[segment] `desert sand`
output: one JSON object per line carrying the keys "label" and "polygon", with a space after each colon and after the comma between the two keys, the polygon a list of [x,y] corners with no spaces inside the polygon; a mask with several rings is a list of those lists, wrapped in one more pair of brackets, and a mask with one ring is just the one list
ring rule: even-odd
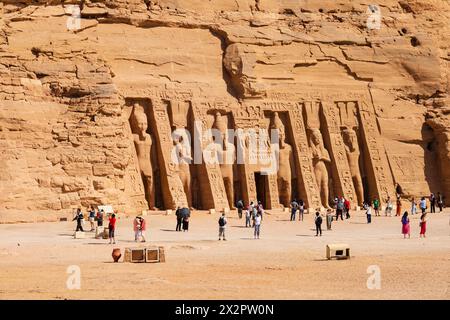
{"label": "desert sand", "polygon": [[[429,214],[427,239],[419,239],[419,214],[411,218],[412,239],[402,239],[400,217],[373,217],[371,225],[366,224],[363,212],[352,212],[351,220],[333,221],[332,231],[324,231],[322,237],[315,237],[312,214],[307,215],[304,221],[290,222],[288,213],[274,212],[263,217],[261,240],[253,240],[252,229],[244,227],[245,219],[239,220],[235,212],[231,212],[228,219],[227,242],[217,240],[217,216],[198,211],[192,215],[189,233],[175,232],[175,216],[147,215],[148,227],[146,244],[135,244],[131,219],[119,219],[117,225],[117,245],[108,245],[108,240],[90,239],[73,239],[74,222],[57,222],[0,225],[0,299],[450,299],[450,232],[449,223],[450,209],[441,213]],[[145,245],[164,245],[166,252],[166,263],[136,263],[112,262],[111,249]],[[325,260],[325,244],[341,242],[350,244],[352,256],[350,260]],[[66,284],[68,277],[67,268],[72,265],[79,266],[81,271],[81,286],[79,290],[68,290]],[[381,272],[381,289],[368,289],[367,280],[370,275],[367,270],[370,265],[378,265]]]}

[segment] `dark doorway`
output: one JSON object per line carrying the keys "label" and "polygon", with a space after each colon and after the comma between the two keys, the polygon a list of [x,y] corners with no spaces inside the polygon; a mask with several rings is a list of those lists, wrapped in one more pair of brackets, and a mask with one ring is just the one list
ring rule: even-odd
{"label": "dark doorway", "polygon": [[257,200],[262,202],[263,208],[267,208],[267,201],[266,203],[268,187],[267,189],[268,176],[267,175],[263,175],[259,172],[255,172],[255,182],[256,186]]}

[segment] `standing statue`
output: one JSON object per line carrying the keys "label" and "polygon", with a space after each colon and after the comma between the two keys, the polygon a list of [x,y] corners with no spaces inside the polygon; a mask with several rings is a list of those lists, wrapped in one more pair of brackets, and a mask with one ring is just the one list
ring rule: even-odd
{"label": "standing statue", "polygon": [[351,174],[357,197],[358,204],[362,204],[364,200],[363,186],[360,171],[359,160],[360,156],[360,152],[358,144],[357,137],[355,131],[351,129],[345,128],[342,133],[345,146],[346,154],[348,161]]}
{"label": "standing statue", "polygon": [[155,200],[154,195],[155,193],[153,177],[153,171],[151,159],[151,150],[153,142],[151,135],[147,133],[148,125],[147,117],[142,106],[135,102],[131,120],[134,142],[136,150],[141,174],[144,186],[146,198],[150,209],[155,209]]}
{"label": "standing statue", "polygon": [[279,139],[278,162],[277,181],[279,198],[281,204],[288,208],[292,200],[292,185],[291,183],[292,179],[292,175],[291,171],[294,166],[293,165],[294,161],[293,157],[292,148],[285,140],[285,127],[282,122],[277,112],[275,112],[272,121],[270,128],[272,130],[278,129]]}
{"label": "standing statue", "polygon": [[213,124],[213,128],[219,130],[221,137],[221,143],[217,142],[217,149],[216,149],[220,167],[228,202],[231,209],[234,209],[234,185],[233,168],[233,164],[235,160],[235,148],[234,144],[228,141],[227,123],[223,119],[220,112],[216,112],[215,116],[215,120]]}
{"label": "standing statue", "polygon": [[185,192],[189,208],[192,208],[192,195],[190,167],[189,166],[192,161],[191,151],[189,148],[189,143],[184,143],[184,135],[179,135],[178,140],[174,140],[176,150],[177,160],[177,164],[175,169],[178,173],[180,179],[182,183],[184,192]]}
{"label": "standing statue", "polygon": [[324,146],[321,133],[319,129],[315,128],[311,130],[310,140],[312,155],[314,171],[322,202],[322,204],[325,208],[329,208],[329,193],[328,178],[329,180],[326,164],[327,163],[331,162],[330,157],[328,152]]}

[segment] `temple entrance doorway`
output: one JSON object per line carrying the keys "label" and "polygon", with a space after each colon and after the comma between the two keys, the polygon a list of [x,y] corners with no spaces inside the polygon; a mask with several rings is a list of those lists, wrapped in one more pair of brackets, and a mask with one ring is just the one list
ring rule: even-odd
{"label": "temple entrance doorway", "polygon": [[254,173],[255,177],[255,180],[257,197],[257,201],[261,201],[263,208],[267,209],[267,205],[268,187],[268,176],[266,175],[262,175],[261,172],[256,172]]}

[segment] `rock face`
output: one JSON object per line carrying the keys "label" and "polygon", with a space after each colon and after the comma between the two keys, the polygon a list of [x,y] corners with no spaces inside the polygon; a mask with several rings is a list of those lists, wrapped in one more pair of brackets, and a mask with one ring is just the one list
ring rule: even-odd
{"label": "rock face", "polygon": [[[9,221],[8,214],[21,212],[21,220],[32,220],[23,214],[66,215],[78,206],[107,204],[131,214],[152,207],[168,210],[182,204],[201,209],[233,207],[238,197],[246,202],[260,199],[267,209],[288,204],[288,198],[302,198],[309,207],[327,207],[335,196],[343,195],[355,205],[366,199],[393,197],[400,189],[404,199],[440,192],[450,198],[450,111],[449,104],[450,74],[450,6],[448,2],[435,0],[378,1],[378,7],[359,1],[256,0],[232,1],[169,0],[153,1],[136,0],[84,1],[81,7],[75,6],[79,1],[0,1],[0,220]],[[218,164],[195,161],[194,139],[170,136],[174,129],[184,129],[194,138],[197,131],[211,129],[278,129],[281,141],[267,143],[284,159],[280,171],[265,175],[263,164],[251,162],[251,152],[244,153],[245,163]],[[241,149],[248,152],[248,139],[223,133],[215,155],[236,159]],[[173,150],[186,161],[173,164]],[[211,140],[196,139],[203,146],[210,145]],[[266,138],[257,134],[257,139],[264,142]]]}

